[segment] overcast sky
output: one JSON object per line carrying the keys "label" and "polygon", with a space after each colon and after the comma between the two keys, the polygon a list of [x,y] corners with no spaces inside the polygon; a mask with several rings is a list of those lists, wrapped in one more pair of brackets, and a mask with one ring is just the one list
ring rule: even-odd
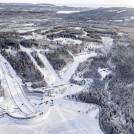
{"label": "overcast sky", "polygon": [[21,3],[49,3],[59,5],[64,5],[79,6],[98,6],[96,7],[100,6],[104,6],[106,7],[117,6],[132,7],[134,7],[134,0],[0,0],[0,2],[4,3],[4,2],[8,3],[12,2]]}

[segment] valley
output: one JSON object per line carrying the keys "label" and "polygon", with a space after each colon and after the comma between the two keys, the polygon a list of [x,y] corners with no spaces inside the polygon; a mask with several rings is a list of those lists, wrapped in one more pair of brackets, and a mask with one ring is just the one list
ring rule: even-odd
{"label": "valley", "polygon": [[[125,8],[105,8],[99,9],[81,8],[65,7],[46,4],[32,5],[27,4],[21,5],[0,4],[0,34],[0,130],[1,134],[9,134],[10,132],[14,134],[27,134],[31,133],[36,134],[116,134],[133,134],[134,131],[133,126],[134,122],[133,111],[133,92],[134,86],[133,81],[134,75],[133,66],[133,52],[134,48],[133,41],[134,37],[133,26],[133,9]],[[115,12],[118,14],[111,18],[110,15],[112,16]],[[113,21],[118,19],[123,21],[115,21]],[[101,12],[101,16],[97,15]],[[101,17],[105,18],[102,21]]]}

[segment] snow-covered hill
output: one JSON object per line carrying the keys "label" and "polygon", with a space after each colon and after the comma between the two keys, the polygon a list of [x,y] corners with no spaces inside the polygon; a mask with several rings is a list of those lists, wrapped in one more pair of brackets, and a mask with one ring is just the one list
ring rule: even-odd
{"label": "snow-covered hill", "polygon": [[[0,3],[0,7],[4,7],[0,11],[0,85],[0,133],[5,134],[14,133],[27,134],[31,133],[36,134],[90,134],[104,134],[105,132],[113,134],[127,134],[124,132],[128,131],[133,133],[133,110],[132,106],[133,98],[133,80],[134,76],[133,69],[133,39],[134,35],[133,30],[133,9],[123,8],[101,8],[84,12],[81,12],[89,9],[65,7],[59,7],[54,5],[44,4],[34,5],[27,4],[22,6],[18,4],[7,4],[1,5]],[[118,27],[124,25],[128,27]]]}

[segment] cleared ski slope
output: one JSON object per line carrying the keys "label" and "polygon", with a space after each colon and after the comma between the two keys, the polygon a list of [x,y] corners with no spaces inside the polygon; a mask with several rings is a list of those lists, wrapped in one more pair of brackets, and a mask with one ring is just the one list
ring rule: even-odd
{"label": "cleared ski slope", "polygon": [[[93,57],[97,55],[95,52],[90,52],[92,53],[82,53],[76,56],[72,56],[74,57],[74,62],[68,65],[66,69],[61,73],[61,78],[64,83],[70,82],[68,81],[70,80],[72,76],[75,72],[80,62],[82,62],[86,60],[91,57]],[[71,55],[73,55],[72,53]]]}
{"label": "cleared ski slope", "polygon": [[21,49],[27,53],[31,59],[34,64],[37,68],[44,76],[45,81],[50,85],[53,84],[58,84],[58,86],[61,82],[61,81],[58,75],[53,68],[50,63],[47,59],[45,55],[41,54],[39,50],[35,49],[36,50],[39,57],[45,66],[44,68],[41,68],[37,63],[31,54],[32,50],[28,48],[26,48],[20,45]]}
{"label": "cleared ski slope", "polygon": [[13,101],[20,110],[22,112],[26,114],[26,115],[30,115],[36,113],[37,111],[34,106],[32,106],[28,99],[23,91],[22,87],[19,84],[20,81],[16,80],[18,79],[15,75],[15,73],[11,66],[10,65],[5,59],[4,57],[0,55],[0,67],[1,71],[2,83],[1,83],[3,87],[7,88],[9,92],[11,100]]}

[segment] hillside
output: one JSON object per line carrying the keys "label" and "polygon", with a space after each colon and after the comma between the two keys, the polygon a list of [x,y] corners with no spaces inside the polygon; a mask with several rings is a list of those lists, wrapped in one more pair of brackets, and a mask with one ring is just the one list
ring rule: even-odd
{"label": "hillside", "polygon": [[134,19],[134,9],[130,8],[97,8],[97,9],[60,6],[56,6],[51,4],[5,4],[1,3],[0,6],[0,117],[0,130],[5,134],[9,134],[9,130],[14,134],[27,134],[32,133],[37,134],[40,129],[40,134],[60,134],[64,133],[81,134],[134,134],[134,111],[133,107],[134,93],[133,95],[134,85],[133,81],[134,77],[134,27],[133,23]]}

